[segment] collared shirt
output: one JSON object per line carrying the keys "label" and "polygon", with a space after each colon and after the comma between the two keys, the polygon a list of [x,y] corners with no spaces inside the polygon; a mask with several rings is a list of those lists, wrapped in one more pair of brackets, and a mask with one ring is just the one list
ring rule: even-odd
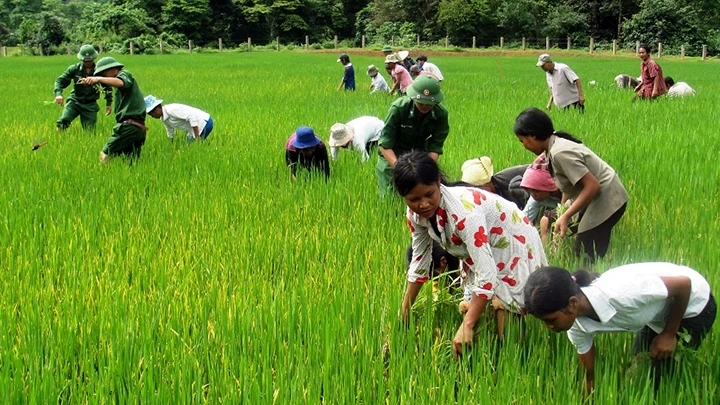
{"label": "collared shirt", "polygon": [[114,108],[116,122],[120,123],[128,119],[132,119],[137,121],[144,122],[146,115],[146,108],[142,91],[130,72],[124,69],[119,71],[117,78],[123,81],[123,87],[116,88],[116,100]]}
{"label": "collared shirt", "polygon": [[[90,86],[76,83],[81,79],[92,76],[95,68],[94,63],[88,75],[83,62],[81,62],[70,66],[55,80],[54,91],[55,96],[61,96],[63,90],[73,83],[73,88],[71,92],[70,97],[81,103],[95,103],[100,97],[100,92],[98,86]],[[103,90],[107,106],[112,105],[112,87],[104,85],[99,85]]]}
{"label": "collared shirt", "polygon": [[448,187],[441,185],[439,207],[434,217],[434,224],[407,208],[407,220],[412,236],[412,258],[408,271],[408,282],[427,282],[432,264],[432,245],[434,240],[452,255],[462,260],[464,264],[463,281],[466,296],[471,294],[490,300],[495,294],[507,309],[518,313],[524,306],[523,289],[530,273],[547,264],[540,236],[528,218],[523,216],[517,206],[492,193],[479,189],[467,187]]}
{"label": "collared shirt", "polygon": [[425,61],[421,67],[421,70],[429,73],[433,75],[440,81],[444,80],[444,78],[439,68],[435,64]]}
{"label": "collared shirt", "polygon": [[[405,96],[397,99],[391,104],[378,144],[385,149],[392,149],[398,157],[412,150],[418,150],[428,152],[434,152],[440,155],[443,153],[443,146],[449,132],[448,117],[448,110],[441,104],[435,105],[429,113],[419,117],[420,113],[415,107],[413,102],[409,97]],[[381,154],[379,158],[384,160]]]}
{"label": "collared shirt", "polygon": [[[362,116],[349,122],[345,125],[351,128],[354,135],[352,140],[349,144],[347,148],[361,152],[362,156],[361,160],[364,164],[369,158],[368,143],[378,141],[381,134],[382,129],[384,125],[383,121],[376,117],[368,116]],[[331,147],[331,155],[333,160],[337,159],[339,148],[335,147]]]}
{"label": "collared shirt", "polygon": [[553,135],[549,138],[547,155],[552,167],[556,185],[569,199],[576,199],[582,190],[579,180],[589,172],[600,182],[600,191],[586,208],[579,225],[578,232],[584,232],[596,227],[605,221],[623,205],[628,201],[629,197],[622,183],[613,168],[611,167],[583,144],[576,143]]}
{"label": "collared shirt", "polygon": [[604,273],[589,286],[581,288],[601,322],[596,321],[588,317],[578,317],[566,334],[580,355],[586,353],[592,348],[594,334],[606,332],[629,331],[637,331],[646,326],[660,334],[666,326],[670,305],[667,288],[660,277],[679,276],[689,277],[691,281],[691,290],[690,299],[683,318],[694,317],[701,313],[709,300],[710,290],[708,282],[696,271],[687,267],[668,263],[640,263],[626,265],[611,269]]}
{"label": "collared shirt", "polygon": [[384,92],[388,92],[389,90],[390,89],[386,80],[380,73],[377,74],[371,78],[372,86],[373,84],[373,89],[370,93]]}
{"label": "collared shirt", "polygon": [[668,97],[681,97],[691,95],[696,95],[695,90],[690,87],[687,83],[683,82],[676,82],[668,91]]}
{"label": "collared shirt", "polygon": [[546,72],[546,80],[553,98],[554,103],[558,108],[562,108],[579,101],[579,93],[575,82],[580,78],[565,64],[555,62],[553,72]]}
{"label": "collared shirt", "polygon": [[161,120],[166,128],[168,137],[173,138],[177,129],[187,132],[188,137],[194,137],[193,127],[198,127],[198,134],[202,133],[206,124],[210,117],[208,113],[196,108],[182,104],[172,104],[162,105],[162,110],[163,114]]}
{"label": "collared shirt", "polygon": [[399,82],[399,88],[401,93],[405,93],[408,86],[412,85],[412,79],[408,71],[399,64],[396,64],[394,69],[393,69],[391,74],[394,82]]}
{"label": "collared shirt", "polygon": [[641,63],[641,71],[642,87],[640,91],[640,96],[644,98],[651,98],[653,95],[653,91],[654,87],[657,87],[657,95],[667,94],[667,87],[664,81],[662,69],[653,59],[649,58]]}
{"label": "collared shirt", "polygon": [[505,199],[514,203],[522,210],[525,206],[530,196],[528,192],[521,187],[522,178],[528,166],[529,165],[518,165],[503,170],[495,174],[490,178],[495,187],[495,192]]}
{"label": "collared shirt", "polygon": [[355,73],[353,65],[349,63],[344,66],[344,72],[343,81],[345,90],[355,90]]}
{"label": "collared shirt", "polygon": [[322,141],[316,146],[314,151],[308,159],[298,150],[292,145],[297,136],[294,132],[286,142],[285,146],[286,154],[285,152],[286,164],[290,168],[293,175],[296,175],[298,166],[301,166],[311,172],[316,171],[324,173],[327,181],[330,174],[330,167],[328,155],[326,147]]}

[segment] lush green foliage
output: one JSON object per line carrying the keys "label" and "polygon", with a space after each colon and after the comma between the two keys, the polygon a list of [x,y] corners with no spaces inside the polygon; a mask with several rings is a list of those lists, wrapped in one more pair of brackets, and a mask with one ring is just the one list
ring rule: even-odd
{"label": "lush green foliage", "polygon": [[[113,124],[111,117],[101,117],[97,132],[83,133],[78,122],[61,135],[53,129],[61,108],[51,103],[53,80],[75,57],[0,58],[6,94],[16,95],[0,108],[5,119],[0,158],[0,269],[0,403],[340,403],[478,403],[565,404],[581,402],[574,353],[565,336],[552,334],[536,319],[526,319],[526,338],[520,339],[517,319],[509,328],[509,341],[497,354],[492,324],[480,327],[473,353],[458,363],[450,358],[450,342],[461,319],[449,297],[430,305],[425,289],[410,330],[400,326],[397,317],[405,281],[404,252],[409,240],[400,199],[378,199],[373,163],[362,165],[357,154],[342,150],[328,184],[318,178],[302,178],[291,184],[283,158],[283,143],[298,125],[310,125],[325,139],[332,124],[368,114],[384,117],[392,98],[362,91],[370,81],[359,72],[357,93],[335,92],[342,73],[335,54],[279,53],[118,56],[139,82],[144,93],[206,109],[214,116],[216,129],[205,144],[169,143],[159,122],[148,118],[150,130],[141,160],[130,166],[121,159],[100,167],[96,158]],[[660,60],[666,73],[697,88],[697,98],[631,104],[631,93],[612,88],[615,73],[638,73],[638,59],[557,58],[571,65],[585,82],[587,113],[552,111],[556,126],[578,136],[617,170],[632,197],[627,213],[615,231],[610,253],[599,269],[631,261],[668,260],[686,264],[706,274],[716,292],[720,287],[718,183],[717,87],[714,62]],[[523,108],[546,104],[545,80],[532,57],[467,57],[430,55],[447,76],[443,85],[452,128],[441,163],[450,178],[458,178],[463,160],[481,155],[491,156],[497,169],[533,160],[512,134],[513,119]],[[652,404],[653,396],[644,362],[630,368],[632,333],[599,337],[596,404]],[[719,403],[720,343],[717,326],[697,353],[683,352],[679,374],[665,383],[656,403],[711,404]],[[356,57],[350,52],[358,71],[382,60],[381,55]],[[575,265],[563,254],[549,257],[554,265]],[[49,143],[33,153],[30,149],[38,139]]]}

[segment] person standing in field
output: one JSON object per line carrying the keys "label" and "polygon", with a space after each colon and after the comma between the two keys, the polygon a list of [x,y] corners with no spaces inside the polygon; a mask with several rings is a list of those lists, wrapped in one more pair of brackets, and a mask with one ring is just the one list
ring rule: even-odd
{"label": "person standing in field", "polygon": [[436,65],[432,63],[427,61],[427,56],[423,55],[419,55],[417,59],[417,65],[419,66],[420,70],[429,73],[433,75],[441,82],[445,79],[444,78],[440,70]]}
{"label": "person standing in field", "polygon": [[644,44],[640,44],[638,51],[638,55],[641,59],[641,82],[636,86],[635,91],[638,97],[643,99],[652,100],[667,93],[667,87],[664,80],[662,69],[658,63],[651,58],[649,45]]}
{"label": "person standing in field", "polygon": [[514,203],[522,210],[528,201],[529,195],[521,186],[521,182],[528,165],[520,165],[511,167],[503,170],[495,174],[492,162],[490,158],[486,156],[471,159],[464,162],[462,166],[462,182],[481,188],[487,191],[498,195],[505,199]]}
{"label": "person standing in field", "polygon": [[422,75],[408,87],[408,96],[401,97],[394,101],[390,106],[378,144],[380,153],[376,167],[380,195],[384,197],[387,192],[392,186],[393,171],[400,156],[413,150],[425,152],[434,160],[438,160],[443,151],[443,145],[449,133],[448,110],[440,103],[445,99],[439,83],[434,77],[427,75]]}
{"label": "person standing in field", "polygon": [[636,263],[613,268],[600,275],[586,271],[578,271],[572,275],[563,268],[545,267],[531,274],[525,285],[524,296],[525,308],[528,313],[543,321],[549,329],[557,333],[567,331],[567,336],[576,349],[580,366],[585,372],[585,393],[590,394],[595,386],[595,368],[596,346],[593,340],[595,334],[627,331],[636,332],[633,348],[635,354],[648,351],[652,362],[655,390],[659,388],[660,376],[673,370],[673,355],[678,345],[678,334],[682,331],[687,335],[686,346],[696,350],[711,329],[716,317],[716,302],[706,278],[691,268],[670,263]]}
{"label": "person standing in field", "polygon": [[[95,68],[95,60],[98,54],[92,45],[86,44],[81,47],[76,57],[82,62],[69,66],[56,80],[54,86],[55,102],[64,107],[62,115],[56,122],[57,130],[63,130],[68,128],[74,119],[80,116],[81,124],[84,129],[91,129],[96,125],[99,108],[97,101],[100,97],[100,92],[97,86],[86,86],[81,83],[83,79],[94,74]],[[106,102],[105,115],[110,115],[112,100],[112,88],[102,84]],[[64,99],[62,95],[63,89],[67,88],[73,82],[73,89],[68,99]]]}
{"label": "person standing in field", "polygon": [[367,70],[367,74],[371,79],[370,90],[371,94],[378,93],[385,93],[389,92],[389,87],[387,82],[383,76],[379,72],[378,68],[374,65],[369,65]]}
{"label": "person standing in field", "polygon": [[575,214],[579,214],[580,218],[574,249],[577,254],[583,253],[585,259],[591,263],[598,257],[604,257],[608,249],[612,230],[624,214],[629,196],[614,169],[572,135],[554,129],[551,119],[546,113],[536,108],[528,108],[519,114],[514,125],[514,133],[526,149],[537,155],[545,154],[549,162],[549,170],[565,198],[573,201],[566,211],[558,217],[554,229],[561,237],[565,236],[572,218]]}
{"label": "person standing in field", "polygon": [[324,173],[326,181],[330,178],[330,165],[327,150],[320,138],[316,136],[312,128],[304,126],[300,126],[288,139],[285,144],[285,157],[286,165],[290,168],[291,178],[295,181],[298,167],[302,167],[306,169],[310,172],[319,172]]}
{"label": "person standing in field", "polygon": [[404,95],[409,87],[413,82],[408,70],[401,66],[396,56],[391,54],[392,55],[387,56],[385,61],[386,65],[390,71],[393,79],[393,84],[389,92],[390,94],[394,94],[396,89],[400,95]]}
{"label": "person standing in field", "polygon": [[553,103],[559,108],[565,108],[573,107],[581,112],[584,112],[585,99],[582,90],[581,82],[578,76],[566,64],[553,62],[549,54],[543,54],[539,56],[536,66],[546,72],[546,79],[551,95],[546,107],[548,111],[552,108]]}
{"label": "person standing in field", "polygon": [[124,70],[124,65],[118,62],[113,57],[104,57],[97,62],[94,75],[82,79],[82,84],[89,86],[100,84],[116,88],[115,99],[115,116],[117,124],[113,128],[113,133],[100,153],[100,163],[106,163],[112,156],[123,155],[136,158],[140,156],[141,148],[145,142],[147,129],[145,125],[146,110],[145,102],[140,88],[130,71]]}
{"label": "person standing in field", "polygon": [[393,179],[395,188],[407,205],[407,221],[412,237],[412,258],[408,271],[406,290],[403,300],[401,313],[405,323],[409,318],[411,308],[423,284],[428,281],[432,263],[432,246],[435,241],[450,254],[463,261],[462,283],[465,294],[470,300],[468,308],[453,340],[453,352],[456,357],[472,344],[476,324],[490,302],[497,296],[500,308],[519,314],[524,307],[523,290],[526,281],[532,272],[548,263],[537,231],[527,217],[523,217],[516,205],[493,194],[479,189],[464,186],[448,187],[443,184],[443,176],[436,161],[424,152],[414,151],[400,156],[396,166]]}
{"label": "person standing in field", "polygon": [[336,61],[344,64],[344,73],[343,78],[340,83],[337,89],[338,91],[344,86],[345,91],[355,91],[355,71],[349,57],[346,53],[342,53]]}
{"label": "person standing in field", "polygon": [[167,135],[172,141],[175,135],[175,131],[179,129],[186,132],[188,143],[197,140],[204,140],[209,136],[213,129],[214,123],[211,117],[207,112],[182,104],[173,104],[163,105],[163,99],[158,99],[151,95],[149,95],[144,98],[147,114],[154,118],[161,120],[166,129]]}
{"label": "person standing in field", "polygon": [[338,153],[341,148],[354,150],[361,153],[361,160],[363,164],[369,159],[371,151],[377,146],[384,123],[380,118],[369,116],[363,116],[350,121],[347,124],[337,123],[331,127],[329,143],[331,150],[331,156],[333,160],[337,159]]}
{"label": "person standing in field", "polygon": [[672,77],[667,76],[664,80],[668,89],[668,97],[675,97],[694,96],[696,93],[694,89],[690,87],[687,83],[683,82],[679,82],[675,83]]}

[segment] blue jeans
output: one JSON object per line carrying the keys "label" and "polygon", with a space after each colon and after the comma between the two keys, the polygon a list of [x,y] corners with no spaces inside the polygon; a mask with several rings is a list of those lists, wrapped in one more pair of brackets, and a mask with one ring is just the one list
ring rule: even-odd
{"label": "blue jeans", "polygon": [[212,117],[209,117],[203,130],[200,135],[201,139],[205,139],[209,136],[213,129],[213,122]]}

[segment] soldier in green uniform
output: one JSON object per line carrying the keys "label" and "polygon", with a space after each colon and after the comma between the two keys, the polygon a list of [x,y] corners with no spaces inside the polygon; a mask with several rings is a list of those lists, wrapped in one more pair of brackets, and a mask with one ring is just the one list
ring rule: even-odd
{"label": "soldier in green uniform", "polygon": [[[80,117],[83,128],[88,129],[95,126],[99,109],[97,101],[101,95],[97,86],[84,86],[78,81],[94,74],[95,66],[94,60],[99,55],[92,45],[86,45],[81,47],[77,56],[82,62],[69,66],[64,73],[57,78],[54,85],[55,103],[65,106],[61,117],[57,122],[57,130],[65,130],[75,118]],[[110,116],[112,100],[112,89],[107,86],[102,86],[106,101],[105,114]],[[73,82],[73,89],[69,98],[65,101],[62,95],[63,89],[68,87]]]}
{"label": "soldier in green uniform", "polygon": [[420,75],[407,89],[407,95],[399,98],[391,104],[378,144],[380,154],[376,167],[380,193],[383,197],[392,186],[393,171],[399,157],[404,154],[413,150],[426,151],[436,162],[443,151],[443,146],[449,132],[448,117],[448,110],[440,104],[444,97],[436,77],[429,75]]}
{"label": "soldier in green uniform", "polygon": [[94,75],[83,79],[80,83],[91,86],[99,84],[116,88],[114,112],[117,124],[113,128],[113,132],[100,154],[100,163],[106,163],[111,156],[123,155],[131,157],[139,157],[143,145],[145,141],[147,128],[144,124],[146,115],[145,102],[139,86],[130,72],[123,69],[124,65],[118,62],[113,57],[104,57],[97,62]]}

